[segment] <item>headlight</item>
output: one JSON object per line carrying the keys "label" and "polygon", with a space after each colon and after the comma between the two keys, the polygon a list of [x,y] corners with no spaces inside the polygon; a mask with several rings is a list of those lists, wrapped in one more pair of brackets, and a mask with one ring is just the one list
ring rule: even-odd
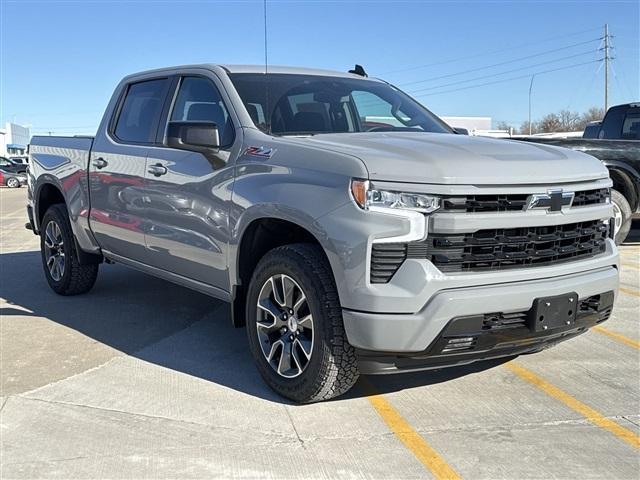
{"label": "headlight", "polygon": [[370,185],[368,181],[354,179],[351,183],[351,191],[354,199],[360,208],[367,210],[371,208],[379,208],[398,209],[415,211],[425,213],[431,213],[440,208],[440,198],[435,196],[422,194],[373,189],[370,189]]}

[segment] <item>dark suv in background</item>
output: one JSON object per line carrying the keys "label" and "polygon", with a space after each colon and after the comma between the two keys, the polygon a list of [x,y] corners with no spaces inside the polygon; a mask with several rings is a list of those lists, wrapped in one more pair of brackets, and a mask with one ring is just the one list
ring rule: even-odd
{"label": "dark suv in background", "polygon": [[559,146],[587,153],[601,160],[608,169],[613,185],[611,200],[614,208],[615,222],[615,239],[617,244],[621,244],[628,235],[631,225],[632,218],[640,218],[640,103],[630,103],[615,106],[610,108],[601,122],[592,122],[586,127],[582,138],[551,138],[529,137],[522,140]]}

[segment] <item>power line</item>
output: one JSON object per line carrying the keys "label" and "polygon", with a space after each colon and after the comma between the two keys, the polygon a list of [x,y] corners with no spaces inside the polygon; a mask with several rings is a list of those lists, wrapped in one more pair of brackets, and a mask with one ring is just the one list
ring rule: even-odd
{"label": "power line", "polygon": [[627,83],[624,79],[621,81],[616,73],[615,68],[614,70],[613,62],[611,62],[610,67],[619,89],[622,91],[622,85],[623,83],[627,91],[630,95],[630,100],[634,100],[634,95]]}
{"label": "power line", "polygon": [[558,62],[564,60],[578,57],[595,53],[598,53],[593,50],[584,52],[555,59],[525,66],[492,74],[485,75],[455,82],[429,87],[422,88],[417,90],[411,90],[410,93],[415,93],[437,89],[455,85],[462,84],[493,77],[499,76],[540,66]]}
{"label": "power line", "polygon": [[496,67],[529,59],[568,49],[602,40],[602,38],[597,38],[586,41],[537,53],[493,64],[444,75],[410,82],[400,83],[399,85],[404,86],[427,82],[435,80],[442,79],[474,72]]}
{"label": "power line", "polygon": [[502,83],[525,78],[529,78],[533,75],[540,75],[544,74],[568,69],[603,61],[605,59],[598,59],[598,60],[580,63],[543,71],[532,73],[495,81],[453,89],[436,92],[417,95],[416,98],[431,96],[471,89],[494,84]]}
{"label": "power line", "polygon": [[381,72],[381,75],[391,74],[414,70],[435,66],[453,63],[464,60],[477,58],[481,56],[486,56],[527,47],[563,38],[565,38],[595,31],[600,31],[600,27],[598,27],[561,35],[546,38],[533,43],[527,43],[487,52],[483,52],[470,55],[442,61],[410,67],[389,71]]}
{"label": "power line", "polygon": [[[622,77],[621,81],[624,85],[630,95],[630,98],[633,99],[636,95],[630,87],[626,80],[626,77]],[[618,77],[614,68],[613,63],[612,61],[611,63],[611,69],[615,79],[618,83]],[[619,51],[618,47],[614,46],[612,41],[611,43],[610,41],[610,48],[616,50],[616,52],[619,52]],[[619,53],[615,55],[619,57]],[[640,93],[640,88],[638,93],[639,95]],[[610,36],[610,37],[615,38],[614,36]]]}
{"label": "power line", "polygon": [[567,105],[566,109],[570,110],[577,97],[578,101],[575,103],[580,103],[584,99],[588,92],[592,90],[593,86],[598,75],[603,66],[603,63],[599,63],[598,67],[595,70],[591,76],[590,81],[586,87],[582,89],[579,93],[575,89]]}

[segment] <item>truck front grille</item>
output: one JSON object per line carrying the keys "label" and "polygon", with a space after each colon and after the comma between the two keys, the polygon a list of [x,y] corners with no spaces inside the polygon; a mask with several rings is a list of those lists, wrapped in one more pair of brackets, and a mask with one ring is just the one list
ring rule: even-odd
{"label": "truck front grille", "polygon": [[[452,196],[443,198],[441,212],[470,213],[489,212],[523,211],[527,205],[528,194],[507,194],[503,195],[480,195]],[[574,207],[579,207],[606,203],[609,195],[609,189],[605,188],[574,192],[576,193],[572,205]]]}
{"label": "truck front grille", "polygon": [[457,235],[431,234],[423,244],[409,244],[407,256],[411,257],[420,256],[424,253],[441,271],[448,272],[490,270],[538,266],[569,261],[592,256],[604,252],[608,229],[607,223],[597,220],[556,226],[526,227],[522,228],[481,230],[476,232]]}
{"label": "truck front grille", "polygon": [[473,233],[455,234],[430,234],[423,242],[374,244],[372,250],[370,278],[371,283],[388,283],[407,258],[428,259],[442,272],[462,272],[495,270],[555,264],[591,257],[604,252],[609,228],[606,222],[595,220],[564,225],[482,230]]}

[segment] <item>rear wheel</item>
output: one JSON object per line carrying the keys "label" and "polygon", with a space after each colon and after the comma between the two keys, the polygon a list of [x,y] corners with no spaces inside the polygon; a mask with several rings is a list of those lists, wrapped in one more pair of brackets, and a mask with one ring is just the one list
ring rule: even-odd
{"label": "rear wheel", "polygon": [[632,217],[632,213],[631,208],[626,198],[619,191],[611,189],[611,199],[614,212],[615,234],[615,243],[619,245],[623,243],[627,236],[630,230]]}
{"label": "rear wheel", "polygon": [[77,248],[65,206],[61,204],[57,204],[50,207],[43,217],[41,228],[41,255],[45,276],[51,288],[60,295],[75,295],[84,293],[90,290],[96,281],[98,270],[98,264],[81,265],[78,260]]}
{"label": "rear wheel", "polygon": [[352,387],[358,377],[355,349],[347,342],[338,295],[329,265],[320,248],[310,244],[293,244],[274,249],[266,254],[257,265],[250,284],[247,297],[247,329],[249,345],[260,374],[269,386],[282,396],[304,403],[328,399],[344,393]]}
{"label": "rear wheel", "polygon": [[13,177],[11,177],[7,179],[6,183],[7,187],[12,188],[18,188],[22,185],[20,185],[20,181],[17,178]]}

